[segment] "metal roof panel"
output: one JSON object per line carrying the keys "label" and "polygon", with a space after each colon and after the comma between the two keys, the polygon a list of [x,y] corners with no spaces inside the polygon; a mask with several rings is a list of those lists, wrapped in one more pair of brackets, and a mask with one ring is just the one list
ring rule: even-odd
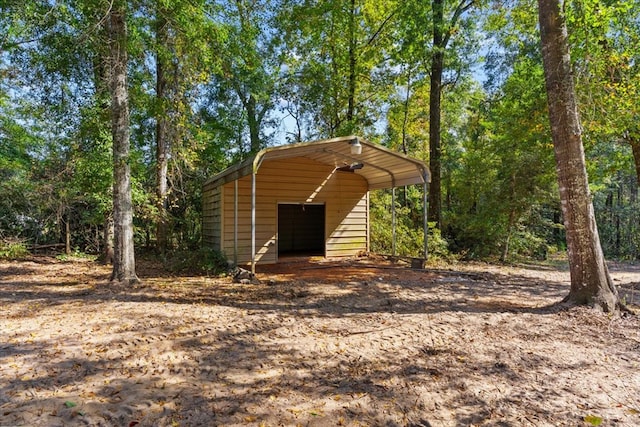
{"label": "metal roof panel", "polygon": [[[270,160],[304,157],[336,168],[355,163],[363,163],[363,168],[353,171],[357,174],[362,176],[368,183],[370,189],[381,189],[414,184],[418,184],[430,181],[430,173],[428,167],[421,161],[393,151],[355,136],[349,136],[330,139],[265,148],[252,157],[227,169],[207,180],[205,186],[216,182],[220,185],[250,174],[254,172],[259,173],[259,169],[262,162]],[[362,146],[361,154],[352,154],[351,146],[358,143]]]}

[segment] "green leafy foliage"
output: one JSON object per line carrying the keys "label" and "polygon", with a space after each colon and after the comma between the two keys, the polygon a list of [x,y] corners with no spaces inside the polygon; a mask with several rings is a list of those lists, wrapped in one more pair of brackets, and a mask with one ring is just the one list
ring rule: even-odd
{"label": "green leafy foliage", "polygon": [[451,209],[447,214],[448,235],[452,237],[462,251],[472,257],[499,256],[506,260],[512,254],[522,255],[540,252],[545,236],[543,224],[552,222],[553,218],[539,215],[548,212],[553,215],[553,205],[557,206],[553,151],[549,140],[542,72],[539,65],[525,55],[512,64],[513,70],[489,107],[476,109],[475,125],[467,131],[469,139],[464,141],[457,167],[452,178],[452,196]]}
{"label": "green leafy foliage", "polygon": [[24,241],[8,240],[2,239],[0,242],[0,259],[17,259],[22,258],[30,254]]}
{"label": "green leafy foliage", "polygon": [[376,113],[384,104],[393,89],[388,83],[392,72],[384,58],[392,49],[394,26],[398,21],[397,5],[392,1],[355,0],[351,2],[332,0],[315,3],[292,1],[285,1],[277,16],[277,24],[283,30],[278,47],[284,65],[283,90],[289,97],[285,110],[295,120],[300,132],[295,139],[310,139],[343,135],[368,133],[372,131]]}
{"label": "green leafy foliage", "polygon": [[601,3],[592,0],[572,4],[567,13],[575,62],[577,90],[580,101],[591,186],[603,249],[609,257],[638,259],[638,187],[640,183],[640,129],[638,125],[640,110],[636,101],[640,95],[640,68],[638,64],[640,47],[640,5],[637,0]]}
{"label": "green leafy foliage", "polygon": [[583,418],[585,422],[593,426],[599,426],[603,423],[603,419],[601,417],[593,415],[588,415]]}
{"label": "green leafy foliage", "polygon": [[[421,191],[411,187],[407,187],[399,191],[400,195],[396,208],[396,227],[395,236],[396,244],[395,255],[424,258],[424,241],[422,199]],[[391,204],[392,197],[390,191],[378,191],[371,194],[371,207],[370,211],[371,219],[371,250],[375,253],[393,255],[393,234]],[[433,260],[450,260],[454,257],[449,251],[447,241],[442,238],[439,230],[430,223],[427,240],[429,258]]]}
{"label": "green leafy foliage", "polygon": [[80,259],[84,259],[94,261],[98,258],[96,255],[89,254],[79,251],[77,248],[69,254],[60,254],[56,256],[56,259],[60,261],[67,261]]}

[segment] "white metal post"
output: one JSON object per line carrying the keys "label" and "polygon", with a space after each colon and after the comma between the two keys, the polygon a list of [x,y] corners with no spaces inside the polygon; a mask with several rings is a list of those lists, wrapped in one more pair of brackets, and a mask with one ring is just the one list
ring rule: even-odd
{"label": "white metal post", "polygon": [[392,256],[396,256],[396,212],[395,191],[395,187],[393,187],[392,190]]}
{"label": "white metal post", "polygon": [[251,196],[251,272],[255,275],[256,251],[256,174],[255,169],[252,173]]}
{"label": "white metal post", "polygon": [[238,178],[234,182],[234,265],[237,266],[238,264]]}
{"label": "white metal post", "polygon": [[428,189],[428,183],[425,178],[423,185],[423,221],[424,243],[424,259],[427,260],[428,258],[428,199],[427,195]]}

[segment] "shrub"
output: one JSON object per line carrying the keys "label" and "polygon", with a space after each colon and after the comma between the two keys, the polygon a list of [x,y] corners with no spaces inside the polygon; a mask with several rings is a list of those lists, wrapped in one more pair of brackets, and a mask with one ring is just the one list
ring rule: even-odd
{"label": "shrub", "polygon": [[[396,255],[422,258],[424,255],[424,234],[421,224],[416,225],[410,220],[411,216],[408,208],[397,208],[396,235]],[[392,254],[393,232],[389,214],[381,211],[372,209],[373,212],[371,226],[371,251],[375,253],[386,254]],[[452,256],[448,248],[448,243],[442,236],[439,229],[435,229],[435,224],[429,224],[428,239],[427,243],[429,259],[451,260]]]}
{"label": "shrub", "polygon": [[173,252],[167,256],[165,266],[168,270],[174,272],[199,274],[216,275],[225,274],[229,268],[226,258],[221,252],[206,248],[201,248],[194,250],[182,250]]}
{"label": "shrub", "polygon": [[15,259],[24,257],[30,254],[29,250],[27,249],[26,245],[23,241],[5,240],[0,240],[0,259]]}

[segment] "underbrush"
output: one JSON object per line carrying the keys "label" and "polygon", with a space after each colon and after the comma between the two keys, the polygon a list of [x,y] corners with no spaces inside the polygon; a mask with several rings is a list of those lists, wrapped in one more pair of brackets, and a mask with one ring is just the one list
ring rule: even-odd
{"label": "underbrush", "polygon": [[[424,235],[423,230],[414,229],[399,223],[396,232],[396,244],[395,255],[421,258],[424,257]],[[427,237],[428,255],[430,261],[441,262],[452,262],[456,260],[456,255],[449,251],[448,244],[441,234],[439,229],[435,228],[433,224],[430,224]],[[392,230],[384,224],[377,222],[372,224],[371,229],[371,244],[372,252],[382,254],[393,254],[393,248],[392,244],[393,240]]]}
{"label": "underbrush", "polygon": [[177,250],[167,254],[164,260],[164,268],[173,273],[177,273],[204,274],[214,276],[225,274],[229,268],[226,258],[221,252],[205,248],[190,250]]}
{"label": "underbrush", "polygon": [[30,253],[24,241],[4,239],[0,241],[0,259],[17,259],[25,257],[31,254]]}
{"label": "underbrush", "polygon": [[63,253],[56,256],[56,259],[60,261],[70,261],[79,259],[84,260],[94,261],[99,258],[97,255],[84,253],[76,249],[72,252],[68,254]]}

